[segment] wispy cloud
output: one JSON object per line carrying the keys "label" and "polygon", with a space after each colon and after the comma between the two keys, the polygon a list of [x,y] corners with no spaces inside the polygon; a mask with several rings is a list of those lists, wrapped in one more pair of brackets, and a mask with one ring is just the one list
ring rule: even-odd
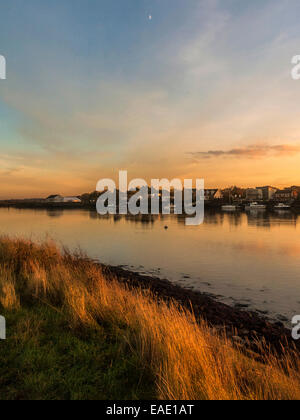
{"label": "wispy cloud", "polygon": [[134,10],[121,0],[110,2],[99,1],[87,9],[71,0],[47,2],[28,1],[13,17],[9,6],[1,8],[3,40],[2,52],[14,61],[8,80],[1,85],[0,170],[1,196],[43,196],[58,192],[69,195],[92,190],[100,177],[114,177],[118,168],[127,168],[132,177],[156,178],[197,177],[201,161],[201,175],[213,186],[237,183],[236,178],[244,185],[265,182],[273,184],[278,178],[282,184],[299,183],[300,135],[298,118],[299,93],[290,77],[290,59],[298,49],[300,29],[297,20],[300,10],[300,3],[295,0],[272,0],[245,2],[225,2],[221,0],[169,0],[152,2],[154,19],[151,25],[145,23],[145,2],[141,1]]}
{"label": "wispy cloud", "polygon": [[300,153],[300,145],[292,145],[286,144],[282,145],[252,145],[245,147],[238,148],[234,148],[229,150],[213,150],[187,153],[195,159],[205,159],[225,157],[238,158],[244,157],[245,158],[263,158],[269,156],[273,156],[277,157],[284,156],[293,156]]}

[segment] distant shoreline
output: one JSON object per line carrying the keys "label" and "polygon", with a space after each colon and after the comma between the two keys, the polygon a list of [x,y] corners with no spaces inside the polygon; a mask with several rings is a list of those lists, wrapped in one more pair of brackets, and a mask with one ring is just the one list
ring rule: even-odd
{"label": "distant shoreline", "polygon": [[[7,208],[30,209],[83,209],[96,210],[96,203],[89,204],[91,203],[76,203],[68,202],[70,203],[56,202],[48,202],[26,201],[14,201],[7,200],[3,201],[0,201],[0,208]],[[206,207],[216,209],[220,209],[223,203],[222,204],[218,203],[205,203]]]}
{"label": "distant shoreline", "polygon": [[[6,208],[29,209],[44,209],[48,210],[55,209],[81,209],[96,210],[96,203],[85,203],[63,202],[42,202],[27,200],[2,200],[0,203],[0,208]],[[223,200],[222,202],[216,201],[217,202],[211,201],[213,202],[205,202],[205,208],[210,209],[217,210],[221,210],[222,205],[226,204]],[[297,203],[291,206],[291,211],[300,212],[300,204]],[[272,204],[266,202],[267,210],[273,211]]]}
{"label": "distant shoreline", "polygon": [[0,201],[0,208],[8,208],[31,209],[95,209],[95,205],[88,204],[82,203],[75,203],[69,202],[71,203],[49,202],[44,202],[46,203],[41,202],[11,201]]}

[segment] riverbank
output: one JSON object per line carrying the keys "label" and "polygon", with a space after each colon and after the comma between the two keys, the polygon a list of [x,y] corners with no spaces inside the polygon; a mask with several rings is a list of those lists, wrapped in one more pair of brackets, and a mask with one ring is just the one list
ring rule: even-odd
{"label": "riverbank", "polygon": [[[73,202],[48,202],[40,200],[2,200],[0,203],[0,208],[32,209],[41,209],[50,210],[61,209],[59,210],[68,209],[79,209],[96,210],[96,206],[95,202],[83,202],[79,203]],[[215,211],[220,211],[223,205],[229,205],[228,201],[218,200],[212,201],[205,201],[205,209]],[[270,212],[274,211],[274,206],[279,203],[271,202],[262,202],[266,206],[266,210]],[[289,210],[294,213],[300,213],[300,205],[297,201],[296,203],[292,204]],[[237,203],[238,207],[240,205],[243,209],[250,202],[245,202],[241,203]],[[149,209],[151,205],[151,202],[149,202]],[[159,211],[162,211],[161,207]]]}
{"label": "riverbank", "polygon": [[25,200],[9,200],[7,201],[0,201],[0,208],[5,208],[28,209],[44,209],[48,210],[55,209],[91,209],[95,210],[95,204],[76,203],[70,202],[65,203],[59,202],[48,202]]}
{"label": "riverbank", "polygon": [[[81,255],[73,255],[66,251],[62,253],[53,243],[36,244],[25,240],[0,238],[0,313],[7,318],[7,340],[0,345],[0,399],[139,399],[144,398],[171,399],[300,399],[300,365],[299,354],[286,347],[280,357],[265,346],[258,319],[215,302],[209,297],[179,288],[166,281],[138,275],[119,268],[102,266]],[[227,334],[237,326],[250,329],[255,325],[257,353],[250,350],[240,331]],[[286,338],[282,329],[282,341]],[[269,329],[270,325],[264,324],[264,328]]]}
{"label": "riverbank", "polygon": [[120,282],[132,289],[139,287],[145,290],[149,290],[156,296],[166,302],[175,301],[181,306],[192,311],[196,318],[200,320],[203,319],[213,328],[226,331],[227,337],[239,337],[238,341],[246,347],[250,348],[256,351],[260,351],[260,342],[264,341],[268,345],[275,351],[282,352],[282,349],[287,347],[300,352],[300,340],[296,341],[292,339],[291,330],[285,328],[284,324],[280,322],[272,322],[253,311],[238,309],[230,306],[223,303],[219,302],[210,295],[194,290],[190,290],[172,283],[166,279],[143,275],[125,269],[121,267],[117,267],[100,265],[107,278],[115,278]]}

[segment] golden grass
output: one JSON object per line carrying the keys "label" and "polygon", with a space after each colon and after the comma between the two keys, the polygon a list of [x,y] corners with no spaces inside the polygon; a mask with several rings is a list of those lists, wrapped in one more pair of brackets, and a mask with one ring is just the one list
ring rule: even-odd
{"label": "golden grass", "polygon": [[115,333],[122,337],[124,341],[135,354],[145,368],[150,368],[156,379],[157,398],[161,399],[214,400],[257,400],[268,399],[273,400],[300,399],[300,368],[299,357],[288,353],[280,358],[265,349],[263,364],[248,356],[245,352],[236,348],[225,336],[218,335],[203,322],[197,323],[193,315],[189,312],[177,307],[175,303],[169,305],[158,301],[150,293],[138,289],[130,290],[115,279],[107,278],[99,266],[83,257],[72,255],[67,251],[61,252],[53,242],[35,244],[29,241],[2,237],[0,241],[0,304],[7,309],[14,309],[25,303],[27,299],[40,301],[68,314],[70,325],[75,328],[90,326],[97,328],[102,325],[109,325]]}

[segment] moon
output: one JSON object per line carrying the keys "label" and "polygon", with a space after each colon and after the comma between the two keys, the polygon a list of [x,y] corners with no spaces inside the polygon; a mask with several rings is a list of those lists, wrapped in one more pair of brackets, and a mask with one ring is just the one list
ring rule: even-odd
{"label": "moon", "polygon": [[151,22],[152,18],[152,15],[148,15],[148,18]]}

